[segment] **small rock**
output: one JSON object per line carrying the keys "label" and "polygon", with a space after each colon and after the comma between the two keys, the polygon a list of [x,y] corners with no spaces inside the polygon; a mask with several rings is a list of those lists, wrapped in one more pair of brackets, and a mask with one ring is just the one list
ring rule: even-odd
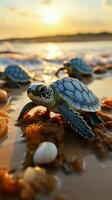
{"label": "small rock", "polygon": [[78,173],[82,173],[85,169],[85,160],[76,158],[74,159],[73,159],[71,163],[74,170]]}
{"label": "small rock", "polygon": [[13,105],[10,105],[8,109],[8,112],[15,111],[16,109],[17,108]]}
{"label": "small rock", "polygon": [[54,179],[56,182],[56,187],[59,189],[61,186],[61,179],[57,176],[55,174]]}
{"label": "small rock", "polygon": [[33,161],[35,165],[38,164],[45,164],[50,163],[56,159],[58,152],[56,145],[51,142],[44,142],[40,143],[40,144],[35,152],[33,157]]}
{"label": "small rock", "polygon": [[25,171],[24,173],[23,180],[28,183],[33,183],[37,178],[39,182],[40,178],[41,180],[43,176],[45,180],[46,171],[43,169],[39,167],[34,168],[32,167],[28,167]]}
{"label": "small rock", "polygon": [[8,98],[8,95],[6,91],[2,89],[0,89],[0,103],[4,103],[7,102]]}
{"label": "small rock", "polygon": [[38,177],[38,180],[42,179],[43,176],[44,178],[44,180],[47,173],[45,169],[37,166],[36,165],[35,170]]}
{"label": "small rock", "polygon": [[30,167],[28,167],[25,171],[24,173],[23,180],[28,183],[31,183],[36,179],[37,175],[36,177],[36,172],[34,168]]}

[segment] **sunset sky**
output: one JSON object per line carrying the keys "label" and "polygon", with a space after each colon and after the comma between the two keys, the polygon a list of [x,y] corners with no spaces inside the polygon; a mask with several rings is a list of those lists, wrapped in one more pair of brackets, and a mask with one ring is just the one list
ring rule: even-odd
{"label": "sunset sky", "polygon": [[26,37],[49,35],[68,34],[73,34],[79,32],[87,32],[112,31],[112,0],[0,0],[0,38]]}

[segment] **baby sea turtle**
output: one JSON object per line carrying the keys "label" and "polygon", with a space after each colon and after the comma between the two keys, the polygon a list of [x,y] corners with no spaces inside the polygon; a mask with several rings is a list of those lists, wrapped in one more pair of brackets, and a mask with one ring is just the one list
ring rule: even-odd
{"label": "baby sea turtle", "polygon": [[60,68],[56,73],[56,76],[58,76],[59,72],[62,70],[67,70],[68,75],[71,77],[77,78],[82,81],[83,80],[83,76],[86,75],[91,75],[93,74],[93,70],[90,65],[89,65],[81,58],[77,57],[70,60],[71,61],[65,62],[63,63],[64,67]]}
{"label": "baby sea turtle", "polygon": [[17,86],[18,88],[18,84],[22,84],[29,83],[31,79],[31,75],[30,74],[23,66],[19,65],[9,65],[5,68],[4,72],[1,72],[0,75],[0,79],[5,79],[7,80],[9,85],[13,87],[15,86],[15,87]]}
{"label": "baby sea turtle", "polygon": [[28,87],[27,93],[29,97],[32,101],[26,104],[23,108],[18,118],[19,121],[23,116],[25,114],[34,107],[38,106],[39,105],[45,106],[49,111],[54,111],[54,112],[62,114],[62,115],[66,121],[70,124],[72,128],[85,138],[93,139],[95,136],[86,122],[80,114],[80,113],[85,112],[89,112],[91,121],[95,124],[103,122],[97,117],[96,113],[100,108],[100,103],[98,98],[87,88],[85,84],[76,79],[68,77],[65,78],[61,79],[54,82],[47,86],[42,83],[32,84]]}

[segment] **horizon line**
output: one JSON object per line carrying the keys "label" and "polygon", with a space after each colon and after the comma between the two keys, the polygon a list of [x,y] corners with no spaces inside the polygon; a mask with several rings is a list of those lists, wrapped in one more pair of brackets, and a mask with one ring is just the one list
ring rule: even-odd
{"label": "horizon line", "polygon": [[96,36],[100,37],[98,36],[102,37],[101,36],[105,37],[112,36],[112,32],[109,32],[103,31],[101,32],[80,32],[73,34],[59,34],[51,35],[41,36],[37,36],[29,37],[31,36],[27,37],[15,37],[11,38],[13,37],[7,38],[0,38],[0,42],[4,41],[8,41],[21,40],[39,40],[41,41],[43,39],[57,39],[61,38],[65,39],[69,38],[70,40],[70,38],[73,39],[73,38],[70,37],[74,37],[74,39],[79,39],[77,38],[80,37],[78,38],[83,37],[83,38],[80,39],[84,39],[84,37],[85,35],[85,37],[89,36],[90,37],[95,37],[93,36],[98,37]]}

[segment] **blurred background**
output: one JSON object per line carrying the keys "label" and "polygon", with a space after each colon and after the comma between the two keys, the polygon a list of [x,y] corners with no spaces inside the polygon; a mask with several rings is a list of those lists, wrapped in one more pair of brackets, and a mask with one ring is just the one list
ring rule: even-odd
{"label": "blurred background", "polygon": [[60,35],[81,33],[85,33],[92,32],[90,33],[105,32],[112,32],[112,0],[54,0],[0,0],[0,25],[1,29],[0,34],[0,38],[2,39],[6,38],[25,37],[47,36],[52,35]]}

